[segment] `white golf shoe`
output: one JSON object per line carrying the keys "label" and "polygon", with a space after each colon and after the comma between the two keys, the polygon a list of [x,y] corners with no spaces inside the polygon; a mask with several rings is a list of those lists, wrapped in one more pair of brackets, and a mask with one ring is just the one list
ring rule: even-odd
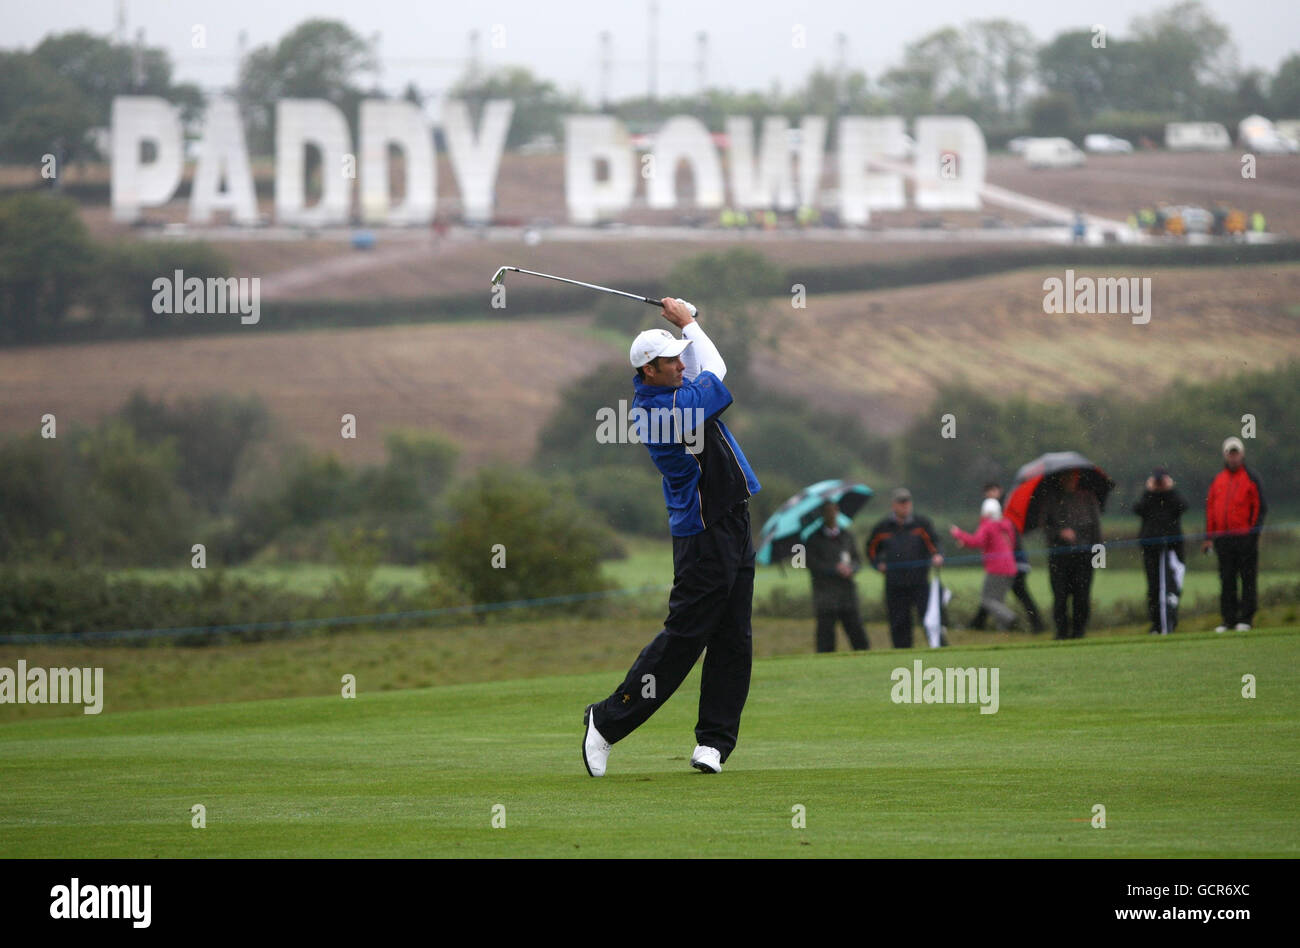
{"label": "white golf shoe", "polygon": [[705,773],[720,773],[722,768],[720,752],[715,748],[697,745],[692,755],[691,766]]}
{"label": "white golf shoe", "polygon": [[586,710],[585,717],[585,730],[582,753],[583,761],[589,775],[593,777],[600,777],[605,775],[608,757],[611,749],[611,744],[603,738],[595,726],[593,712],[594,705],[589,705]]}
{"label": "white golf shoe", "polygon": [[1248,623],[1241,622],[1243,623],[1237,623],[1234,628],[1235,631],[1250,631],[1252,626]]}
{"label": "white golf shoe", "polygon": [[1217,625],[1214,631],[1220,634],[1225,633],[1229,628],[1225,625]]}

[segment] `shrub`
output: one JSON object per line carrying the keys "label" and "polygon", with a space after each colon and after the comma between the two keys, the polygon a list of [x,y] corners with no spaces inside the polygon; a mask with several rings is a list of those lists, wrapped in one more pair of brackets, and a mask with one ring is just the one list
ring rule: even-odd
{"label": "shrub", "polygon": [[668,520],[662,489],[662,479],[647,455],[641,465],[612,465],[588,468],[579,472],[573,479],[572,488],[581,503],[588,508],[601,514],[614,529],[621,532],[663,537],[667,532]]}
{"label": "shrub", "polygon": [[450,520],[439,528],[435,548],[438,568],[444,577],[465,591],[475,603],[530,599],[601,590],[608,587],[598,570],[602,551],[611,541],[606,527],[576,504],[571,496],[533,475],[505,469],[484,469],[453,493],[448,502]]}

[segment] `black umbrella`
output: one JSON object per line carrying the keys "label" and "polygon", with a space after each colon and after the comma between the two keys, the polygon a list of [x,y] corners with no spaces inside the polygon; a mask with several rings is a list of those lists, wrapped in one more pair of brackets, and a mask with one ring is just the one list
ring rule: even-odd
{"label": "black umbrella", "polygon": [[1017,472],[1011,493],[1005,505],[1005,513],[1022,533],[1035,528],[1041,524],[1042,497],[1054,482],[1058,481],[1057,476],[1069,471],[1079,471],[1080,477],[1079,488],[1093,492],[1102,508],[1115,485],[1113,480],[1099,467],[1076,451],[1047,453],[1021,467]]}

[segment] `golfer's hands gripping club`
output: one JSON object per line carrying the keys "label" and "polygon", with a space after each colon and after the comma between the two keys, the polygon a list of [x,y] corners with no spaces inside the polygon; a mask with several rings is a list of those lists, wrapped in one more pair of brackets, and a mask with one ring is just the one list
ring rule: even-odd
{"label": "golfer's hands gripping club", "polygon": [[680,329],[693,322],[697,311],[694,305],[686,301],[677,298],[663,297],[662,302],[664,318]]}

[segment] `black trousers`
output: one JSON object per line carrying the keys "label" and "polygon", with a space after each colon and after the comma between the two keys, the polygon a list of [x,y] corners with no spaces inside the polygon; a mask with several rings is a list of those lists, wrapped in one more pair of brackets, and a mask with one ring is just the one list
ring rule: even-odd
{"label": "black trousers", "polygon": [[[1024,607],[1032,628],[1036,632],[1042,631],[1043,621],[1037,606],[1027,586],[1027,573],[1018,571],[1011,587],[1012,592]],[[982,604],[970,621],[970,629],[983,630],[986,625],[988,613]]]}
{"label": "black trousers", "polygon": [[1049,554],[1049,575],[1054,599],[1053,608],[1057,638],[1080,638],[1084,636],[1090,612],[1090,591],[1093,575],[1090,550]]}
{"label": "black trousers", "polygon": [[1161,598],[1161,571],[1166,573],[1166,595],[1173,592],[1169,587],[1170,579],[1166,555],[1168,550],[1173,549],[1181,561],[1184,559],[1182,543],[1142,545],[1143,560],[1147,583],[1147,596],[1148,616],[1152,628],[1167,633],[1175,630],[1177,623],[1177,606]]}
{"label": "black trousers", "polygon": [[917,622],[923,623],[929,599],[929,584],[885,584],[885,597],[892,644],[894,648],[911,648],[913,644],[913,623],[912,614],[915,610]]}
{"label": "black trousers", "polygon": [[820,607],[816,608],[816,620],[815,643],[817,652],[833,652],[835,648],[835,627],[837,622],[842,624],[853,650],[865,650],[870,648],[861,619],[858,603],[854,601],[847,603],[843,603],[838,606]]}
{"label": "black trousers", "polygon": [[595,726],[610,744],[621,740],[650,718],[676,691],[706,649],[700,688],[699,711],[695,733],[697,744],[717,748],[724,763],[737,743],[740,718],[748,694],[752,662],[751,618],[755,559],[747,504],[742,502],[699,534],[673,538],[674,580],[663,630],[643,649],[617,690],[594,707]]}
{"label": "black trousers", "polygon": [[[1213,541],[1217,557],[1221,585],[1220,606],[1223,623],[1230,627],[1238,623],[1251,623],[1257,608],[1258,536],[1254,535],[1219,537]],[[1240,577],[1240,596],[1238,596],[1238,577]]]}

